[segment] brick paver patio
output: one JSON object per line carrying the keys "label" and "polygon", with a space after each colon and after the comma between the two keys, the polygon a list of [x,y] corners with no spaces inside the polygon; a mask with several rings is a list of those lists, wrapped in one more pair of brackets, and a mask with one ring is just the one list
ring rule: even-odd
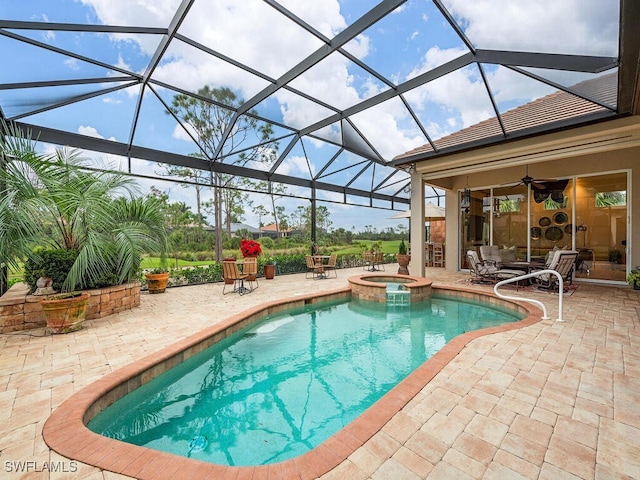
{"label": "brick paver patio", "polygon": [[[640,292],[629,288],[583,284],[564,302],[564,323],[546,320],[524,328],[481,337],[472,341],[387,424],[338,466],[325,475],[323,479],[534,479],[640,479]],[[222,284],[175,288],[161,295],[143,294],[140,309],[88,322],[84,330],[63,336],[46,336],[43,330],[0,335],[0,478],[65,478],[114,479],[126,477],[66,459],[49,449],[41,436],[44,423],[58,405],[85,386],[106,375],[251,306],[278,298],[345,286],[348,275],[363,273],[361,269],[339,270],[337,279],[305,280],[303,275],[278,276],[274,281],[260,281],[260,288],[247,296],[222,295]],[[426,275],[441,284],[454,284],[466,276],[429,268]],[[549,307],[551,319],[557,317],[557,296],[546,294],[534,294]]]}

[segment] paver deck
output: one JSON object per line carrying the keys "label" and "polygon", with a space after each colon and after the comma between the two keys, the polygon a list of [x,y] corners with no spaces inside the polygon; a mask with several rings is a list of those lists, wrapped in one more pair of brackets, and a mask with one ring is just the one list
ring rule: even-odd
{"label": "paver deck", "polygon": [[[522,328],[481,337],[472,341],[427,384],[409,403],[365,443],[323,478],[328,479],[567,479],[640,479],[640,292],[624,287],[583,284],[564,303],[564,323],[547,320]],[[222,284],[175,288],[161,295],[143,294],[140,309],[86,322],[86,329],[67,335],[46,337],[43,330],[0,335],[0,478],[52,478],[121,479],[126,477],[67,459],[49,449],[42,438],[43,423],[64,400],[96,380],[247,308],[273,299],[343,287],[349,275],[364,273],[361,269],[339,270],[337,279],[305,280],[303,275],[278,276],[272,281],[260,280],[260,288],[247,296],[222,295]],[[465,275],[428,268],[427,275],[437,285],[458,283]],[[546,294],[533,294],[547,305],[552,319],[557,317],[557,296]]]}

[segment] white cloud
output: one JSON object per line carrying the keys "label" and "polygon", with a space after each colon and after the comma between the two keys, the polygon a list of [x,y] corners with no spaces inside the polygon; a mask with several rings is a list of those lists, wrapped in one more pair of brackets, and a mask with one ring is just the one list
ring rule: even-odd
{"label": "white cloud", "polygon": [[[427,118],[432,119],[438,116],[451,127],[456,130],[472,125],[494,115],[486,89],[476,69],[472,67],[464,67],[407,93],[406,97],[414,107],[421,111],[427,111]],[[423,59],[423,64],[416,70],[410,73],[409,77],[413,77],[443,64],[464,54],[466,50],[459,48],[441,49],[437,47],[433,47],[428,50]],[[452,123],[452,115],[458,116],[459,120]],[[439,138],[440,135],[435,135],[430,131],[431,138]],[[439,126],[438,131],[445,134],[451,132],[446,132]]]}
{"label": "white cloud", "polygon": [[189,124],[184,124],[184,129],[182,125],[176,124],[173,131],[172,137],[176,139],[193,143],[193,139],[187,132],[185,128],[193,135],[193,138],[197,138],[197,135],[194,128]]}
{"label": "white cloud", "polygon": [[[304,157],[298,156],[291,156],[277,168],[277,173],[285,175],[304,177],[309,177],[309,167],[307,161]],[[312,174],[316,174],[312,164]]]}
{"label": "white cloud", "polygon": [[521,75],[500,65],[495,71],[486,73],[487,78],[497,102],[504,102],[517,101],[520,103],[525,103],[548,94],[555,90],[553,87]]}
{"label": "white cloud", "polygon": [[[90,126],[86,126],[80,125],[82,126],[79,126],[77,131],[79,134],[91,137],[103,139],[106,138],[98,132],[96,128]],[[116,141],[115,137],[111,137],[107,140],[113,141]]]}
{"label": "white cloud", "polygon": [[66,58],[63,63],[66,66],[71,70],[75,71],[79,70],[79,63],[77,59],[73,58]]}
{"label": "white cloud", "polygon": [[102,102],[109,104],[116,105],[120,104],[121,102],[122,101],[114,97],[104,97],[102,100]]}
{"label": "white cloud", "polygon": [[480,48],[505,49],[524,51],[542,51],[554,53],[604,55],[614,55],[617,51],[617,28],[619,13],[619,2],[615,0],[540,0],[527,2],[510,0],[446,0],[445,4],[457,20],[462,18],[466,34],[472,43]]}

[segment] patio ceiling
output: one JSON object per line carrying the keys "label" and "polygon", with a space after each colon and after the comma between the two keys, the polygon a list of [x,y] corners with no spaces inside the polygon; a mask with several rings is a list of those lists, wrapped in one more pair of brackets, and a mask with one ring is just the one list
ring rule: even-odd
{"label": "patio ceiling", "polygon": [[[632,113],[637,85],[637,35],[638,7],[625,0],[559,0],[552,9],[523,5],[510,17],[503,0],[484,1],[485,16],[459,0],[408,1],[404,0],[303,2],[266,0],[260,1],[167,0],[154,5],[148,2],[87,0],[8,1],[0,6],[0,57],[4,66],[0,75],[0,117],[30,129],[41,141],[104,153],[118,159],[118,167],[141,177],[157,177],[155,161],[283,184],[299,189],[311,198],[392,208],[409,202],[409,175],[392,162],[393,158],[418,148],[423,156],[434,157],[481,143],[485,144]],[[204,86],[230,89],[243,102],[233,105],[217,102],[238,121],[247,116],[270,125],[278,144],[271,162],[241,162],[242,154],[260,143],[256,134],[237,145],[228,130],[214,149],[207,148],[188,125],[167,111],[176,94],[210,102],[196,92]],[[566,92],[585,113],[548,116],[532,128],[519,129],[502,120],[505,113],[556,91]],[[438,140],[489,118],[496,123],[483,138],[465,138],[439,148]],[[597,88],[579,88],[614,76],[614,95]]]}

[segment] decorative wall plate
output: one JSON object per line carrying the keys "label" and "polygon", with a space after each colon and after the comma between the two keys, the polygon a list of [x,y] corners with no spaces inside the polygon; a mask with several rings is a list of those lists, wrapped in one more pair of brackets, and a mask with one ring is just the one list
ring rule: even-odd
{"label": "decorative wall plate", "polygon": [[563,232],[561,228],[556,226],[553,226],[548,228],[545,232],[545,238],[550,241],[555,242],[559,241],[563,236]]}
{"label": "decorative wall plate", "polygon": [[533,240],[537,240],[541,238],[542,232],[541,228],[537,227],[532,227],[531,230],[531,237]]}
{"label": "decorative wall plate", "polygon": [[551,225],[551,219],[548,217],[543,217],[539,219],[539,225],[543,227],[545,227]]}
{"label": "decorative wall plate", "polygon": [[558,213],[554,214],[553,219],[554,223],[558,225],[562,225],[566,223],[568,219],[567,213],[563,212],[556,212]]}

